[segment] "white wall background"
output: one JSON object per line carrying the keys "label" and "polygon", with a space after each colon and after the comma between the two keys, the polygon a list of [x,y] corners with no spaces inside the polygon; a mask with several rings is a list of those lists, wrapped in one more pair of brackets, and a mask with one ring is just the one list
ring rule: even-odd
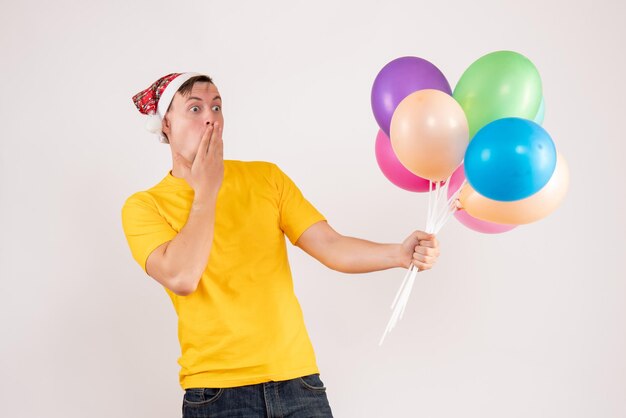
{"label": "white wall background", "polygon": [[425,1],[289,1],[275,2],[179,1],[3,2],[0,17],[0,198],[0,417],[179,417],[183,392],[178,385],[176,318],[167,296],[132,260],[121,228],[120,209],[126,197],[159,181],[170,167],[169,149],[147,133],[130,97],[169,71],[201,71],[212,75],[225,100],[225,158],[276,161],[340,232],[382,242],[398,242],[425,223],[427,198],[394,188],[379,172],[372,152],[377,128],[368,103],[375,74],[390,60],[403,55],[422,56],[439,66],[454,86],[469,63],[486,53],[503,48],[518,51],[532,59],[542,75],[547,109],[545,125],[572,169],[572,188],[562,207],[549,218],[500,236],[479,235],[453,221],[441,232],[442,257],[434,270],[419,277],[404,319],[381,348],[376,345],[390,315],[389,305],[403,277],[401,269],[350,277],[327,269],[296,248],[290,248],[294,279],[336,417],[625,417],[626,409],[625,198],[622,169],[624,146],[625,5],[621,0],[504,2],[489,0],[443,2]]}

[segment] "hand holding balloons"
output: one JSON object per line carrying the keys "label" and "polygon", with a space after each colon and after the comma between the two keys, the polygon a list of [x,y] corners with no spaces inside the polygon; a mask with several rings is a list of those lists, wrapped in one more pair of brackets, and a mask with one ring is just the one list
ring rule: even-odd
{"label": "hand holding balloons", "polygon": [[[383,174],[396,186],[412,191],[429,191],[428,213],[425,231],[436,234],[452,214],[465,226],[475,231],[492,234],[510,231],[518,225],[536,221],[550,214],[563,200],[569,184],[569,170],[564,157],[558,153],[551,137],[542,126],[545,114],[545,105],[539,73],[531,61],[522,55],[512,51],[497,51],[481,57],[464,72],[452,95],[449,84],[440,70],[431,63],[419,57],[402,57],[388,63],[377,75],[371,93],[372,110],[380,129],[376,139],[376,159]],[[402,317],[418,271],[411,266],[405,277],[392,305],[393,312],[380,343]]]}

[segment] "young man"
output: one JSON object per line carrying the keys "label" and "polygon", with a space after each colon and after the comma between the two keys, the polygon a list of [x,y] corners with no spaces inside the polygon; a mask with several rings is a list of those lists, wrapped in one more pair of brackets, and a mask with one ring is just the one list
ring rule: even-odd
{"label": "young man", "polygon": [[335,231],[286,175],[273,163],[223,160],[223,127],[222,100],[217,88],[209,77],[191,72],[165,76],[132,98],[138,109],[151,118],[151,128],[171,149],[173,166],[163,180],[148,190],[136,193],[127,199],[122,210],[123,227],[133,256],[146,273],[162,285],[172,300],[179,319],[180,363],[180,384],[185,391],[182,416],[319,417],[332,417],[331,411],[293,286],[284,237],[330,268],[344,273],[363,273],[398,267],[408,268],[412,263],[422,270],[430,269],[440,253],[434,236],[416,230],[400,244],[381,244],[341,235]]}

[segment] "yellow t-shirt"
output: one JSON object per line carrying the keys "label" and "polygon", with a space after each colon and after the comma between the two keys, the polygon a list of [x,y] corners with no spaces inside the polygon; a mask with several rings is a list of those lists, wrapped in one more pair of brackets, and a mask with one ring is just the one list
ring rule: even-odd
{"label": "yellow t-shirt", "polygon": [[[232,387],[289,379],[318,372],[314,351],[304,324],[302,311],[294,293],[291,273],[286,250],[285,233],[293,245],[308,227],[325,219],[303,196],[295,184],[275,164],[264,162],[246,162],[226,160],[224,164],[224,180],[217,199],[213,242],[207,266],[195,292],[187,296],[179,296],[166,289],[178,314],[178,335],[181,348],[180,367],[180,383],[184,389],[194,387]],[[127,199],[122,210],[122,223],[133,257],[144,270],[147,258],[156,247],[173,239],[185,224],[193,201],[194,191],[183,178],[172,177],[171,170],[162,181],[148,190],[136,193]]]}

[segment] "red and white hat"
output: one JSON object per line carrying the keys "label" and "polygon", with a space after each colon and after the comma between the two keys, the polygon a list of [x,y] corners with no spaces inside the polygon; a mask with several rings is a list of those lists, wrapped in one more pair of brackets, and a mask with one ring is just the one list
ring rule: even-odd
{"label": "red and white hat", "polygon": [[160,78],[149,87],[133,96],[132,100],[139,111],[148,116],[146,123],[146,129],[151,132],[157,134],[160,142],[165,143],[169,142],[162,132],[162,119],[170,105],[175,94],[183,83],[193,77],[202,75],[198,73],[172,73]]}

